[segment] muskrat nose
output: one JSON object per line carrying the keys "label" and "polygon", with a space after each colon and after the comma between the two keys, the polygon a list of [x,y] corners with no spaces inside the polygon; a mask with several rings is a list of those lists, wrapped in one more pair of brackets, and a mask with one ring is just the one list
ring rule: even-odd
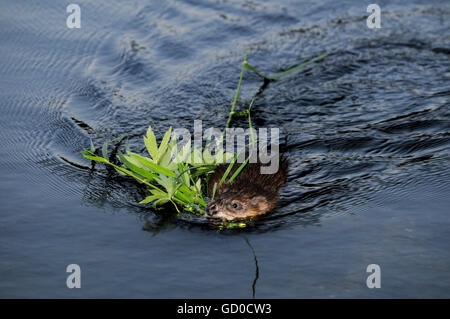
{"label": "muskrat nose", "polygon": [[211,204],[213,205],[208,206],[207,213],[208,216],[212,216],[216,214],[217,214],[217,206],[215,204]]}

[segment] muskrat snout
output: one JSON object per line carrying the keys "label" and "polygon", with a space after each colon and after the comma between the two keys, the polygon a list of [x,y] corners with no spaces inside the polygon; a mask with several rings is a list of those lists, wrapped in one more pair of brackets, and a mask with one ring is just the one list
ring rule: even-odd
{"label": "muskrat snout", "polygon": [[206,212],[207,215],[211,217],[217,214],[218,210],[218,209],[217,205],[213,203],[213,204],[208,205]]}

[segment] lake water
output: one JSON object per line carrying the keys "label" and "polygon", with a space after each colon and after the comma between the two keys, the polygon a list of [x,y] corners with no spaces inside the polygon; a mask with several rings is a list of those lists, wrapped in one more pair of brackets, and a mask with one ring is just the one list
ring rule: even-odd
{"label": "lake water", "polygon": [[[9,1],[2,4],[0,23],[0,297],[112,298],[121,297],[154,298],[243,298],[450,297],[450,5],[448,1],[381,1],[381,29],[367,28],[366,1],[225,1],[77,1],[81,8],[81,29],[69,29],[66,24],[66,1]],[[79,153],[93,142],[97,145],[128,132],[132,149],[144,153],[142,137],[152,122],[163,132],[171,126],[192,129],[195,119],[203,120],[203,126],[223,127],[235,92],[245,48],[249,48],[248,62],[265,73],[274,73],[326,52],[327,58],[268,85],[251,111],[255,127],[280,127],[290,161],[288,182],[282,189],[278,210],[245,229],[219,232],[206,226],[201,219],[176,219],[135,205],[142,198],[135,185],[98,165],[95,172],[83,168],[91,164]],[[245,107],[263,82],[254,74],[246,72],[238,108]],[[66,266],[77,263],[81,268],[81,289],[66,288]],[[375,263],[381,268],[381,288],[368,289],[366,267]],[[245,121],[236,121],[233,125],[246,127]]]}

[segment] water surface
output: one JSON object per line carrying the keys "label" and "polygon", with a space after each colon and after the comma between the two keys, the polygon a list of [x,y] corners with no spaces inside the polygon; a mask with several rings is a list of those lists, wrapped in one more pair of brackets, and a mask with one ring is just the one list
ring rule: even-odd
{"label": "water surface", "polygon": [[[366,28],[367,3],[355,0],[336,3],[332,1],[127,1],[80,1],[82,29],[67,29],[65,3],[57,1],[11,1],[2,5],[0,32],[0,297],[154,297],[202,298],[399,297],[450,297],[450,197],[450,117],[450,7],[447,1],[381,1],[382,29]],[[143,153],[142,136],[152,122],[163,132],[171,126],[192,129],[195,119],[203,119],[204,126],[224,127],[239,76],[244,50],[249,48],[249,62],[266,73],[277,72],[325,52],[328,58],[267,86],[253,108],[252,119],[257,127],[280,127],[290,161],[288,183],[282,188],[279,209],[244,231],[219,232],[206,228],[201,220],[168,218],[134,204],[142,198],[135,184],[97,165],[95,173],[82,167],[91,165],[79,154],[92,140],[96,145],[128,132],[132,149]],[[246,107],[262,83],[256,75],[247,72],[238,108]],[[74,263],[82,268],[82,289],[67,289],[65,266]],[[382,289],[366,288],[366,266],[378,263],[382,273]],[[233,125],[246,126],[244,120]]]}

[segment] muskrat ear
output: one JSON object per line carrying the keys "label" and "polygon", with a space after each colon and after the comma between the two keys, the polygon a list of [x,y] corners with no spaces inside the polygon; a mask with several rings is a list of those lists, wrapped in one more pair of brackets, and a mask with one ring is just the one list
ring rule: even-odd
{"label": "muskrat ear", "polygon": [[252,206],[257,208],[262,211],[264,211],[268,209],[269,208],[269,204],[265,196],[254,196],[251,200],[251,202]]}

